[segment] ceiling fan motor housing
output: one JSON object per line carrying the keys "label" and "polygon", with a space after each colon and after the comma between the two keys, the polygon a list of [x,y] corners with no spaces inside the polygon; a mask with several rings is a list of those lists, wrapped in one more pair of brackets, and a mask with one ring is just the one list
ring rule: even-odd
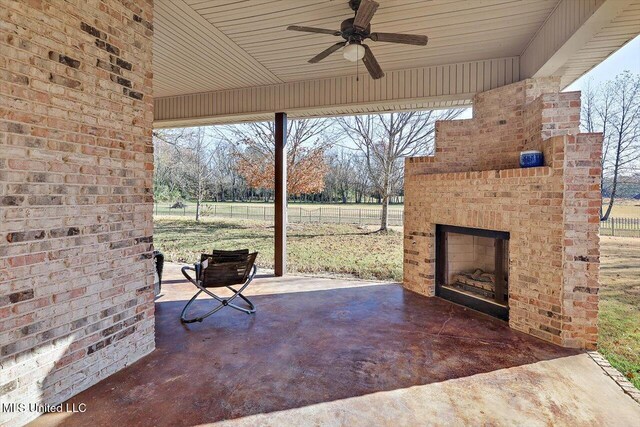
{"label": "ceiling fan motor housing", "polygon": [[360,30],[356,28],[353,24],[354,22],[354,18],[350,18],[343,21],[340,28],[341,36],[346,40],[350,42],[360,42],[365,39],[369,37],[370,31],[371,26],[369,24],[365,30]]}

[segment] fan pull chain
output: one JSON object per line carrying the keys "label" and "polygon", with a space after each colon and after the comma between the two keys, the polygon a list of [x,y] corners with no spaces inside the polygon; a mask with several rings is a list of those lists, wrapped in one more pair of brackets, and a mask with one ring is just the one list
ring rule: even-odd
{"label": "fan pull chain", "polygon": [[356,61],[356,102],[360,101],[359,100],[359,73],[358,68],[360,60]]}

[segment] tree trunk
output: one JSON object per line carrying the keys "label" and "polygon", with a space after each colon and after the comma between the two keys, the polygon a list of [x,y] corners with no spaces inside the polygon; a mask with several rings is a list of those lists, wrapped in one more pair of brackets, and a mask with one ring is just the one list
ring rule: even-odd
{"label": "tree trunk", "polygon": [[382,207],[381,220],[380,231],[387,231],[388,229],[388,214],[389,196],[386,196],[382,198]]}
{"label": "tree trunk", "polygon": [[196,214],[195,218],[196,222],[199,222],[200,216],[200,207],[201,203],[200,198],[199,196],[196,201]]}
{"label": "tree trunk", "polygon": [[606,212],[601,217],[601,221],[605,221],[608,219],[613,207],[616,195],[617,189],[617,184],[619,172],[622,147],[622,135],[618,135],[615,164],[614,163],[613,180],[612,187],[609,201]]}
{"label": "tree trunk", "polygon": [[615,198],[616,196],[617,189],[618,171],[618,167],[617,164],[614,170],[613,182],[609,201],[606,212],[602,215],[600,219],[601,221],[605,221],[608,219],[613,207]]}

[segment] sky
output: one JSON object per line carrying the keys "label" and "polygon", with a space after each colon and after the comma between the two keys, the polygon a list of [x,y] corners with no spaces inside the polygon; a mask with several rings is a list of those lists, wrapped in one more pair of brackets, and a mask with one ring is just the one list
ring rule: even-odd
{"label": "sky", "polygon": [[[584,89],[589,81],[595,86],[608,80],[612,79],[621,72],[628,70],[635,73],[640,73],[640,36],[638,36],[628,43],[573,83],[563,90],[566,91],[576,91]],[[464,119],[472,118],[472,109],[468,108],[457,118]]]}

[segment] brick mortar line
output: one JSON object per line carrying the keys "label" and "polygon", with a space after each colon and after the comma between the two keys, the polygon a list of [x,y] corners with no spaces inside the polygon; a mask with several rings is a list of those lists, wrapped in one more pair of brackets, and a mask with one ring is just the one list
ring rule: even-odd
{"label": "brick mortar line", "polygon": [[638,389],[620,372],[609,363],[602,354],[597,351],[588,351],[587,353],[596,364],[622,389],[624,393],[628,395],[636,402],[640,405],[640,389]]}
{"label": "brick mortar line", "polygon": [[[86,146],[105,149],[111,151],[123,151],[130,152],[132,147],[124,148],[102,145],[97,142],[99,139],[111,141],[115,140],[104,136],[96,136],[90,135],[96,140],[92,145],[85,142],[68,141],[63,137],[52,137],[36,136],[28,134],[19,134],[7,131],[2,131],[1,133],[14,136],[23,136],[25,140],[26,138],[40,139],[55,142],[60,142],[71,145],[82,147]],[[42,151],[47,153],[51,151],[58,153],[75,154],[81,154],[86,156],[105,157],[94,154],[88,154],[80,152],[72,152],[61,150],[51,149],[47,147],[27,147],[22,142],[18,143],[11,143],[7,142],[7,147],[17,147],[24,148],[28,150],[35,150]],[[81,130],[73,131],[63,129],[50,126],[39,126],[18,120],[14,120],[4,119],[8,123],[14,123],[27,126],[35,127],[39,129],[62,130],[68,134],[87,136],[87,133]],[[122,133],[131,136],[148,138],[143,132],[133,133],[122,130]],[[81,123],[86,126],[109,129],[107,125],[90,125],[83,122],[73,122],[76,123]],[[140,141],[132,141],[117,139],[114,141],[122,141],[128,144],[133,145],[140,144]],[[130,125],[134,129],[140,129],[144,130],[143,126]],[[135,153],[150,154],[143,151],[135,151]],[[14,97],[15,99],[26,100],[25,98]],[[8,159],[14,157],[2,157]],[[152,137],[148,139],[152,142]],[[40,104],[44,106],[49,104]],[[148,146],[153,144],[144,144]],[[74,111],[70,109],[66,111]],[[125,113],[121,115],[127,116]]]}

